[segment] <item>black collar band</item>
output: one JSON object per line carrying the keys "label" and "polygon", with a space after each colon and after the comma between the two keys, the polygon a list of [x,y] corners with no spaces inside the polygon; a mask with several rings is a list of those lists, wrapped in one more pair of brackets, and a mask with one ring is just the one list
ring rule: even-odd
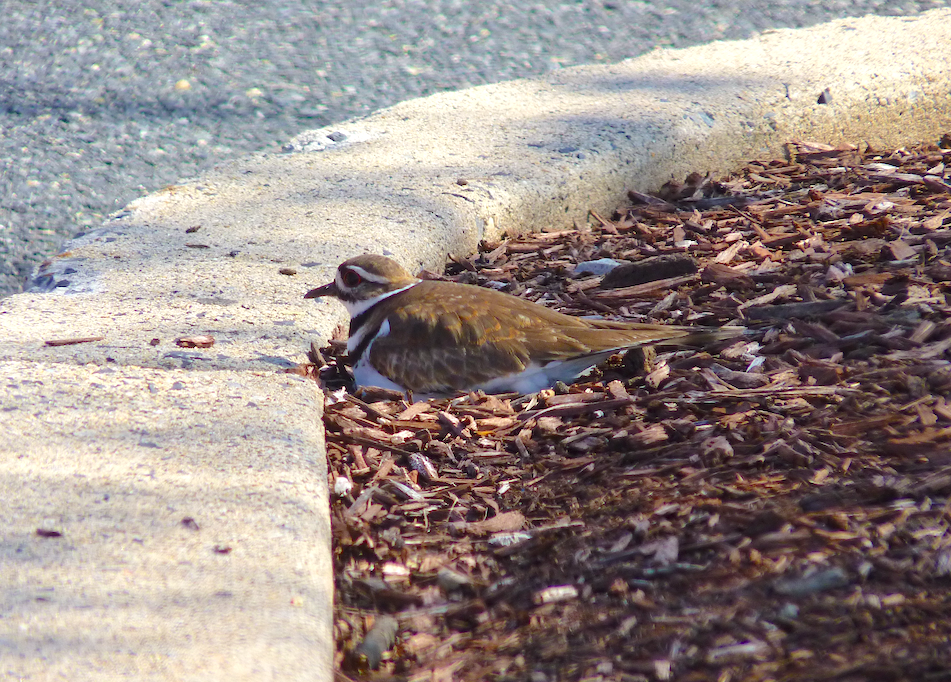
{"label": "black collar band", "polygon": [[[357,347],[349,355],[352,364],[356,364],[374,338],[378,330],[368,330]],[[371,307],[351,319],[349,331],[349,334],[352,338],[360,328],[369,320],[370,314],[374,306]]]}

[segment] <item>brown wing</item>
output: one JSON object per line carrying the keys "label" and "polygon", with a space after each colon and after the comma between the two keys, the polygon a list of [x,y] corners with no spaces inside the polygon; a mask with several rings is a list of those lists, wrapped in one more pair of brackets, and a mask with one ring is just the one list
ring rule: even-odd
{"label": "brown wing", "polygon": [[371,363],[386,377],[421,394],[455,391],[499,377],[520,372],[532,364],[541,365],[597,352],[684,337],[692,332],[689,328],[660,325],[630,325],[577,318],[502,293],[475,287],[426,280],[412,289],[413,297],[397,294],[390,302],[390,334],[375,340],[369,350]]}

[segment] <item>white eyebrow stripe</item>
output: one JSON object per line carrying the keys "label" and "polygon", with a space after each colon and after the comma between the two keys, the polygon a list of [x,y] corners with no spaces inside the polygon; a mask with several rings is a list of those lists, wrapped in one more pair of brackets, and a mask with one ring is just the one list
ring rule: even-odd
{"label": "white eyebrow stripe", "polygon": [[387,277],[371,273],[359,266],[351,265],[346,266],[346,267],[356,272],[365,280],[376,283],[385,283],[389,281]]}

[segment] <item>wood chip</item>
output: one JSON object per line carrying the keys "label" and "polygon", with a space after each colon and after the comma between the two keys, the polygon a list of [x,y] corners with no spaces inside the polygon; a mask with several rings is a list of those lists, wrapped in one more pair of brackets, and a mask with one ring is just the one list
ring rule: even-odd
{"label": "wood chip", "polygon": [[[404,629],[399,645],[380,657],[380,678],[485,680],[555,674],[568,679],[675,678],[823,679],[832,677],[928,677],[945,664],[951,552],[945,540],[951,497],[951,309],[945,291],[951,275],[951,197],[945,189],[951,158],[951,135],[939,143],[889,151],[803,142],[790,145],[790,159],[765,159],[723,179],[697,174],[663,187],[660,198],[633,193],[634,203],[571,229],[484,243],[476,256],[457,259],[437,278],[492,285],[572,314],[671,324],[744,325],[743,339],[610,361],[574,385],[529,396],[480,394],[409,404],[399,392],[365,391],[358,402],[330,398],[324,415],[329,463],[338,486],[331,504],[336,577],[335,632],[341,679],[366,675],[352,655],[385,607]],[[573,278],[575,265],[603,260],[635,262],[652,277],[665,275],[648,264],[683,259],[686,249],[701,271],[613,290],[598,288],[598,277]],[[322,352],[320,376],[329,382],[345,350],[341,342]],[[842,623],[862,625],[858,638]]]}
{"label": "wood chip", "polygon": [[175,340],[176,345],[186,348],[209,348],[213,346],[215,342],[214,336],[206,335],[196,335],[198,336],[180,337]]}

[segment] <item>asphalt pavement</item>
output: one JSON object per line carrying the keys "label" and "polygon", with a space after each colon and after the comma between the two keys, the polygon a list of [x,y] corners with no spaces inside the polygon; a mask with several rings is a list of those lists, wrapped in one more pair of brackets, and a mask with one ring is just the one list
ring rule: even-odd
{"label": "asphalt pavement", "polygon": [[580,64],[610,63],[662,47],[683,47],[721,39],[740,39],[771,28],[808,26],[842,16],[910,15],[951,4],[951,0],[910,2],[892,0],[745,2],[655,2],[620,0],[469,2],[465,0],[351,0],[336,2],[229,2],[220,0],[99,2],[2,0],[0,28],[0,296],[20,291],[32,269],[69,237],[93,227],[133,199],[199,173],[226,159],[260,149],[277,151],[294,134],[368,113],[403,100],[440,91],[534,75]]}

